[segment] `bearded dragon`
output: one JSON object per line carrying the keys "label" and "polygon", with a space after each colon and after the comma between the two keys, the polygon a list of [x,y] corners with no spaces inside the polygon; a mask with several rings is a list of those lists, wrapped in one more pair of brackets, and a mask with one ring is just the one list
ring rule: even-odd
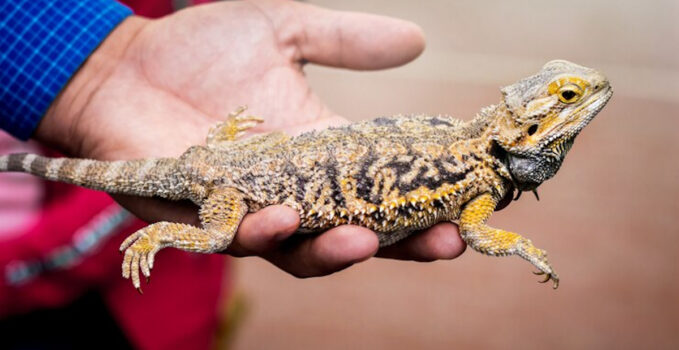
{"label": "bearded dragon", "polygon": [[189,199],[198,205],[202,228],[181,223],[161,222],[151,224],[128,237],[119,248],[125,252],[122,267],[124,278],[131,278],[134,286],[140,291],[140,272],[148,278],[158,251],[168,246],[196,253],[213,253],[225,250],[232,240],[243,217],[268,205],[285,204],[300,214],[299,233],[317,233],[339,225],[350,224],[367,227],[378,235],[380,246],[390,245],[418,231],[443,221],[457,221],[462,239],[474,250],[493,256],[517,255],[531,263],[557,289],[559,277],[548,261],[546,252],[519,234],[487,226],[487,221],[503,196],[526,191],[535,191],[540,184],[555,175],[576,137],[611,98],[612,90],[606,77],[597,71],[563,60],[547,62],[538,73],[501,89],[501,103],[482,109],[474,119],[466,122],[443,115],[414,115],[387,117],[306,133],[293,137],[277,132],[240,139],[243,132],[263,121],[257,117],[244,115],[241,107],[209,131],[205,146],[193,146],[179,157],[122,161],[102,161],[85,159],[47,158],[32,154],[14,154],[0,157],[0,171],[26,172],[51,180],[65,182],[112,193],[180,200]]}

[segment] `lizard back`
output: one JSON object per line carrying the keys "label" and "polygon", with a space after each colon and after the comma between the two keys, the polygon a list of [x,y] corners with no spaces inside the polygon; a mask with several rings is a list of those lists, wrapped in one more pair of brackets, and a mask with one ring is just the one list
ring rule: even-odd
{"label": "lizard back", "polygon": [[[256,211],[267,205],[285,204],[298,211],[301,218],[300,232],[318,232],[343,224],[355,224],[367,227],[377,232],[383,245],[395,242],[414,230],[428,227],[439,221],[457,219],[461,206],[479,191],[487,191],[489,186],[474,186],[475,179],[481,177],[490,179],[479,184],[489,184],[497,191],[503,191],[503,181],[481,164],[494,163],[488,159],[488,143],[478,138],[486,125],[481,117],[467,123],[448,116],[411,115],[407,116],[384,117],[340,127],[306,133],[266,147],[233,147],[216,150],[200,149],[205,154],[199,158],[194,155],[185,158],[212,164],[208,169],[219,169],[208,176],[212,185],[232,187],[244,193],[250,211]],[[266,135],[263,140],[256,140],[252,144],[266,143]]]}

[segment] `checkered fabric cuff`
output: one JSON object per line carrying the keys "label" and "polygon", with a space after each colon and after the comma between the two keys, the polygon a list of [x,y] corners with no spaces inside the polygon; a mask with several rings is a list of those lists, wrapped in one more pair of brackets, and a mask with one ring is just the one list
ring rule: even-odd
{"label": "checkered fabric cuff", "polygon": [[4,0],[0,2],[0,127],[20,139],[28,139],[32,134],[53,100],[80,66],[105,38],[121,21],[132,13],[130,9],[115,1],[110,0]]}

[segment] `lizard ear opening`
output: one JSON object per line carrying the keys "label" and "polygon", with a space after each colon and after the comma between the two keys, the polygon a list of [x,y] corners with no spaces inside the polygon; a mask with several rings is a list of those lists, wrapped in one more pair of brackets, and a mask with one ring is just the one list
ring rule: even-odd
{"label": "lizard ear opening", "polygon": [[536,124],[534,124],[530,126],[527,131],[528,135],[531,136],[536,133],[538,129],[538,125]]}

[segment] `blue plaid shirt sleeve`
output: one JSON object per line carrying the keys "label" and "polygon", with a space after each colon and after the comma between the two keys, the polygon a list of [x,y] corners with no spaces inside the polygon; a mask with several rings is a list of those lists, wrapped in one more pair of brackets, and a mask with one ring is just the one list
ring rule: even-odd
{"label": "blue plaid shirt sleeve", "polygon": [[53,100],[87,58],[105,38],[121,21],[132,13],[130,9],[115,1],[110,0],[4,0],[0,2],[0,128],[21,139],[28,139],[32,134]]}

